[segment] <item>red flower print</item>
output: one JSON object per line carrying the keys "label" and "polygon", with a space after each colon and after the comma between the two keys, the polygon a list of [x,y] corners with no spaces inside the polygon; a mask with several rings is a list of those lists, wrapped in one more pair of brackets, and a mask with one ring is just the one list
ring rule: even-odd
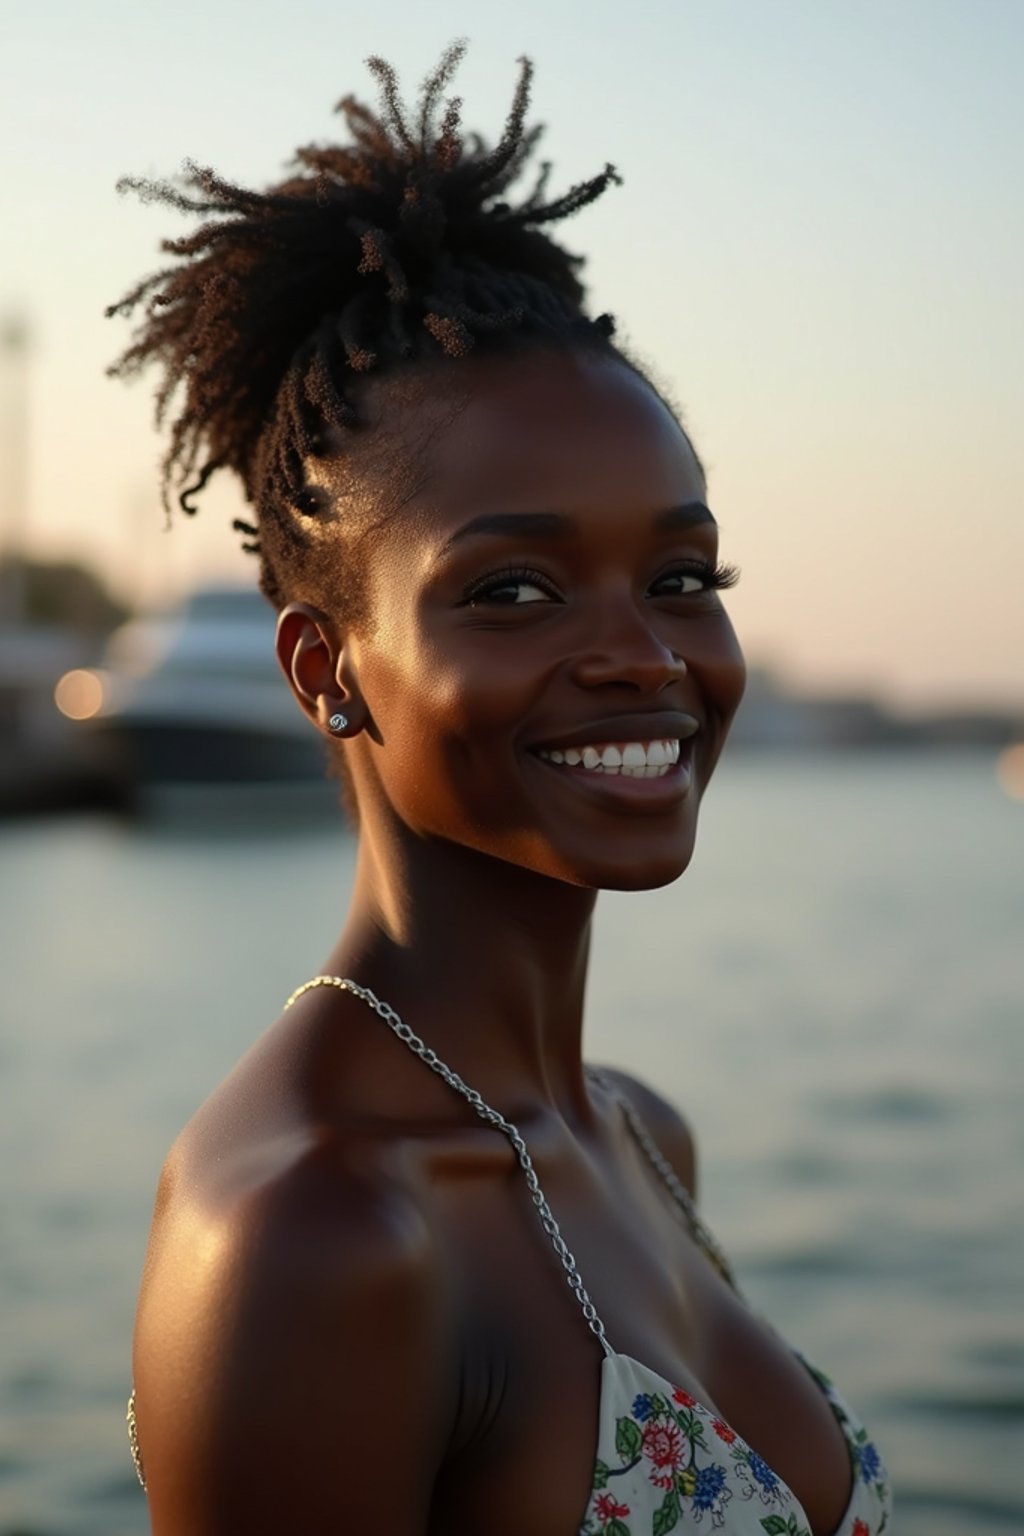
{"label": "red flower print", "polygon": [[667,1489],[671,1487],[682,1462],[682,1435],[674,1423],[648,1423],[643,1430],[641,1446],[643,1454],[652,1464],[649,1470],[650,1480],[657,1486]]}
{"label": "red flower print", "polygon": [[688,1408],[693,1408],[697,1406],[696,1399],[690,1394],[681,1389],[675,1389],[673,1393],[673,1400],[677,1403]]}
{"label": "red flower print", "polygon": [[617,1502],[610,1493],[601,1493],[595,1501],[595,1513],[602,1526],[612,1519],[630,1515],[629,1506]]}
{"label": "red flower print", "polygon": [[870,1531],[866,1522],[858,1518],[854,1524],[851,1536],[870,1536]]}
{"label": "red flower print", "polygon": [[[730,1426],[720,1419],[717,1418],[712,1421],[712,1426],[719,1438],[728,1444],[732,1444],[737,1438],[736,1433]],[[867,1536],[867,1533],[860,1533],[854,1532],[854,1536]]]}

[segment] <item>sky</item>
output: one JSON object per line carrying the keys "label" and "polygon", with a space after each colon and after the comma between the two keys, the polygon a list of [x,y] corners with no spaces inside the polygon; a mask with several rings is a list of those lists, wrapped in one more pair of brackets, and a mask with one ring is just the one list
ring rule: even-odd
{"label": "sky", "polygon": [[1024,707],[1024,4],[1013,0],[663,0],[562,0],[361,6],[317,0],[250,0],[42,1],[29,7],[6,0],[0,65],[0,180],[6,212],[0,243],[0,317],[22,315],[30,328],[27,432],[18,425],[13,358],[0,358],[0,548],[18,542],[40,556],[85,558],[134,604],[171,600],[203,578],[255,581],[255,562],[241,553],[229,523],[245,509],[228,482],[214,488],[197,518],[165,530],[156,481],[161,444],[151,425],[151,380],[128,387],[103,376],[128,333],[102,309],[158,263],[157,241],[188,227],[175,213],[116,195],[120,174],[170,176],[190,157],[258,187],[278,177],[295,146],[334,133],[333,104],[348,91],[375,99],[365,57],[380,53],[398,66],[408,98],[454,36],[471,43],[456,82],[467,124],[493,139],[501,130],[523,52],[536,62],[532,120],[544,122],[555,191],[614,162],[624,182],[559,230],[567,246],[585,255],[592,311],[611,310],[628,345],[677,402],[706,467],[725,555],[744,573],[728,603],[749,656],[802,689],[874,693],[899,706]]}

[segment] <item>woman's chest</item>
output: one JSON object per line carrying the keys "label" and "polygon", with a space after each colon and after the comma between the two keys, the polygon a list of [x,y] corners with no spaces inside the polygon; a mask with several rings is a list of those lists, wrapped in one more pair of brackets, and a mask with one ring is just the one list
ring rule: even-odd
{"label": "woman's chest", "polygon": [[[521,1348],[515,1361],[507,1361],[471,1392],[490,1409],[448,1462],[436,1484],[431,1532],[436,1536],[486,1529],[488,1536],[576,1536],[589,1516],[594,1531],[622,1516],[631,1535],[670,1529],[707,1511],[731,1536],[777,1529],[805,1533],[828,1536],[839,1529],[851,1499],[851,1456],[837,1423],[817,1387],[829,1424],[806,1422],[781,1455],[741,1432],[684,1368],[666,1376],[627,1356],[584,1358],[542,1337],[535,1353]],[[771,1387],[778,1420],[801,1417],[801,1408]],[[830,1430],[840,1435],[834,1472]],[[762,1526],[762,1518],[781,1517],[782,1525]]]}
{"label": "woman's chest", "polygon": [[[600,1417],[607,1416],[607,1381],[602,1399],[602,1349],[529,1207],[524,1221],[500,1200],[475,1213],[458,1300],[462,1352],[459,1420],[449,1458],[437,1483],[431,1532],[440,1536],[480,1529],[492,1536],[576,1536],[593,1499]],[[675,1218],[656,1201],[654,1208],[606,1220],[598,1210],[572,1224],[572,1252],[614,1351],[644,1364],[708,1411],[704,1429],[718,1451],[731,1454],[728,1436],[714,1436],[713,1419],[753,1449],[758,1468],[789,1486],[806,1511],[814,1536],[832,1536],[850,1500],[850,1450],[825,1395],[787,1345],[743,1304],[714,1271]],[[635,1426],[622,1433],[655,1489],[672,1461],[681,1474],[685,1455],[696,1478],[702,1460],[669,1420],[660,1425],[634,1416],[620,1392],[621,1415]],[[615,1472],[603,1512],[614,1519]]]}

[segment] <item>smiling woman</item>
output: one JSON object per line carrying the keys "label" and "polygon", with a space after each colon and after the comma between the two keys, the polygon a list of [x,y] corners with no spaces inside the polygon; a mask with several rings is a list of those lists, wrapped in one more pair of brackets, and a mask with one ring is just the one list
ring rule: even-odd
{"label": "smiling woman", "polygon": [[[537,139],[524,125],[530,67],[525,63],[504,135],[493,149],[460,131],[458,103],[441,100],[461,50],[450,49],[407,113],[387,65],[370,61],[383,89],[379,115],[346,97],[350,145],[302,149],[292,178],[260,195],[194,168],[184,189],[143,184],[142,191],[209,219],[196,233],[165,246],[176,259],[114,308],[144,315],[118,371],[161,365],[160,409],[180,397],[164,472],[185,506],[220,467],[241,476],[256,520],[241,526],[279,616],[278,655],[299,706],[341,755],[361,838],[352,901],[333,953],[180,1134],[164,1168],[138,1309],[129,1433],[157,1534],[362,1529],[413,1533],[657,1534],[703,1521],[725,1532],[874,1536],[888,1524],[888,1483],[876,1450],[833,1386],[750,1309],[695,1206],[695,1153],[685,1117],[639,1081],[583,1064],[583,1005],[592,916],[599,889],[651,889],[678,878],[691,860],[699,805],[744,690],[743,661],[719,595],[736,577],[720,560],[702,467],[677,415],[613,339],[610,318],[587,319],[578,265],[545,231],[614,181],[611,170],[547,203],[542,179],[518,206],[503,200]],[[263,892],[266,922],[293,892]]]}

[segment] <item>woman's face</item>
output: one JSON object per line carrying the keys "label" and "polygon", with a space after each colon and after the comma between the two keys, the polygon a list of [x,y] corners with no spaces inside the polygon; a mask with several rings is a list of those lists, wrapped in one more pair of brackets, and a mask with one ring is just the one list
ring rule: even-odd
{"label": "woman's face", "polygon": [[453,397],[405,400],[402,429],[431,442],[417,492],[379,530],[366,578],[366,620],[346,639],[345,672],[368,714],[366,728],[346,747],[363,816],[383,797],[413,834],[447,840],[557,879],[592,888],[653,888],[678,877],[692,856],[698,805],[743,692],[743,658],[713,581],[718,539],[700,469],[684,433],[651,388],[622,363],[608,357],[547,352],[511,359],[480,359],[451,370]]}

